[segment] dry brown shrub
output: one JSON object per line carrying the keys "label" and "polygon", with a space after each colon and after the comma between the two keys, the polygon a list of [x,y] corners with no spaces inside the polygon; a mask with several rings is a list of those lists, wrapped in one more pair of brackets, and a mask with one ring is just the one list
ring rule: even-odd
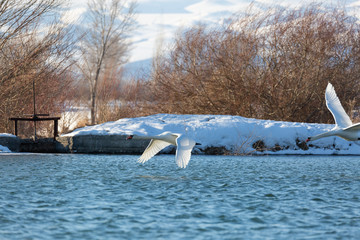
{"label": "dry brown shrub", "polygon": [[[71,61],[74,40],[71,33],[72,29],[61,25],[56,17],[53,20],[50,16],[60,5],[62,1],[54,0],[47,0],[41,1],[35,0],[33,1],[4,1],[0,14],[1,26],[5,27],[6,31],[1,33],[0,70],[0,132],[13,132],[13,124],[10,122],[9,117],[23,116],[25,114],[33,114],[33,81],[35,81],[36,97],[36,113],[44,113],[53,114],[60,113],[63,108],[63,104],[64,100],[71,96],[71,88],[72,76],[68,72]],[[26,135],[33,134],[33,129],[32,124],[24,123],[23,127],[19,126],[19,131]],[[51,129],[51,123],[37,123],[40,125],[47,125]]]}
{"label": "dry brown shrub", "polygon": [[154,72],[149,86],[150,92],[148,99],[153,101],[156,111],[172,113],[223,114],[240,115],[250,117],[290,121],[313,122],[330,122],[332,118],[325,105],[324,98],[324,91],[328,81],[333,84],[346,110],[350,110],[350,101],[358,99],[360,70],[360,49],[359,24],[343,10],[336,7],[330,9],[320,4],[312,4],[296,10],[282,10],[270,9],[264,13],[250,14],[233,17],[221,27],[209,27],[198,25],[177,34],[173,45],[154,61]]}

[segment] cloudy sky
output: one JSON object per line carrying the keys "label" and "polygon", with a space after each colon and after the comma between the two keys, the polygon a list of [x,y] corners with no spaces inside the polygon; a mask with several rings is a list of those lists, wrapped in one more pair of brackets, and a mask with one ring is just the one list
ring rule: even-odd
{"label": "cloudy sky", "polygon": [[[157,40],[162,39],[166,42],[170,42],[178,28],[183,28],[197,22],[210,23],[216,23],[236,12],[244,12],[251,2],[259,9],[271,6],[287,7],[294,8],[298,7],[302,4],[317,1],[315,0],[283,0],[279,1],[271,0],[183,0],[137,0],[138,5],[136,10],[138,14],[137,19],[139,27],[133,38],[134,44],[131,53],[130,62],[140,61],[152,58],[156,50],[156,44]],[[360,19],[360,0],[348,0],[344,1],[338,0],[321,1],[335,5],[339,3],[343,5],[348,9],[349,13],[355,15]],[[79,0],[72,4],[71,8],[67,17],[68,21],[77,21],[79,17],[86,11],[86,0]]]}

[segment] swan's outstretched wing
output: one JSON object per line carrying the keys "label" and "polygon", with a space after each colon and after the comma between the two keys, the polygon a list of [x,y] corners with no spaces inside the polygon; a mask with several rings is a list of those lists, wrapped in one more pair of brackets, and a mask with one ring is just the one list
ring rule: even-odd
{"label": "swan's outstretched wing", "polygon": [[335,92],[334,88],[331,83],[328,83],[325,94],[326,104],[328,108],[332,114],[335,120],[336,125],[341,128],[346,128],[352,125],[352,123],[349,117],[342,106],[340,101]]}
{"label": "swan's outstretched wing", "polygon": [[346,131],[353,131],[360,130],[360,123],[355,123],[357,124],[354,124],[349,127],[343,130]]}
{"label": "swan's outstretched wing", "polygon": [[176,140],[177,146],[176,155],[175,159],[177,164],[180,168],[186,168],[190,160],[191,156],[191,152],[196,143],[195,141],[191,139],[186,136],[182,135],[180,135]]}
{"label": "swan's outstretched wing", "polygon": [[150,159],[151,158],[159,152],[166,147],[170,145],[170,143],[161,140],[153,139],[152,139],[147,147],[143,153],[140,157],[138,161],[141,163],[143,163]]}

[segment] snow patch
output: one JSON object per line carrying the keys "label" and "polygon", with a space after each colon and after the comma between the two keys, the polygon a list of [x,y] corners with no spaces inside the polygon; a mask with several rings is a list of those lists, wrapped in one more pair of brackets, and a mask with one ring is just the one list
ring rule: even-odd
{"label": "snow patch", "polygon": [[231,152],[240,153],[247,153],[254,152],[254,148],[253,144],[258,141],[262,141],[266,148],[263,154],[360,154],[360,146],[353,142],[349,142],[338,137],[329,137],[310,142],[308,150],[302,150],[299,143],[303,143],[307,137],[316,135],[323,132],[331,130],[334,126],[330,124],[316,124],[263,120],[226,115],[186,115],[164,114],[157,114],[144,117],[132,118],[126,118],[93,126],[89,126],[78,129],[63,136],[90,135],[156,135],[166,131],[177,133],[185,133],[201,144],[198,148],[203,150],[212,147],[223,147]]}
{"label": "snow patch", "polygon": [[0,153],[10,153],[11,152],[7,147],[0,145]]}

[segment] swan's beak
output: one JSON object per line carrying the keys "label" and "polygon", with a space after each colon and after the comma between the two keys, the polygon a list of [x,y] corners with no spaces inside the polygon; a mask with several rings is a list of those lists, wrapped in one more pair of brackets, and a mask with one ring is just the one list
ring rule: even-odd
{"label": "swan's beak", "polygon": [[305,142],[307,143],[308,142],[311,140],[311,137],[308,137]]}
{"label": "swan's beak", "polygon": [[201,145],[201,143],[197,143],[194,145]]}
{"label": "swan's beak", "polygon": [[133,135],[128,135],[130,136],[127,136],[126,140],[131,140],[133,137]]}

